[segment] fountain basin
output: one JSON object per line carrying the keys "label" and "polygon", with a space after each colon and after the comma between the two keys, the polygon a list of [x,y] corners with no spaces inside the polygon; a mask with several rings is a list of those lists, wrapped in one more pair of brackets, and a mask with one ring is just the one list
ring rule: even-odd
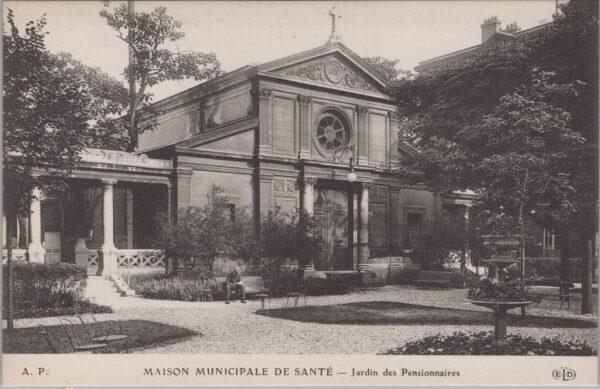
{"label": "fountain basin", "polygon": [[494,340],[493,344],[496,346],[504,346],[508,344],[507,337],[507,333],[506,314],[508,310],[526,306],[532,303],[532,301],[504,301],[482,300],[471,300],[467,299],[466,301],[475,305],[494,310]]}

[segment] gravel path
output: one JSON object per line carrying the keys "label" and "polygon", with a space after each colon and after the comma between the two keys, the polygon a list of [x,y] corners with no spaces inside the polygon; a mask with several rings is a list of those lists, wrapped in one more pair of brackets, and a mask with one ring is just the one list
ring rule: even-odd
{"label": "gravel path", "polygon": [[[142,353],[283,353],[287,354],[326,353],[330,354],[349,353],[374,354],[424,336],[455,331],[488,331],[492,329],[491,314],[489,326],[469,325],[348,325],[301,322],[264,316],[254,312],[261,307],[259,302],[244,304],[237,301],[227,305],[222,302],[189,302],[150,300],[137,297],[124,297],[116,300],[111,304],[115,312],[111,314],[97,315],[99,319],[144,319],[188,328],[197,331],[198,335],[180,342],[134,351]],[[338,296],[308,297],[308,305],[324,305],[374,301],[385,301],[427,305],[439,307],[487,311],[465,302],[466,290],[431,290],[419,289],[409,286],[389,286],[364,293],[354,293]],[[559,336],[566,339],[574,338],[597,344],[597,328],[547,328],[509,327],[509,333],[533,336],[537,338]],[[576,310],[579,306],[572,305],[571,310],[558,309],[558,302],[549,301],[528,309],[528,313],[541,316],[568,317],[592,322],[596,321],[596,315],[578,315]],[[31,327],[39,323],[54,324],[59,322],[58,318],[20,319],[15,322],[15,327]],[[285,307],[286,299],[272,299],[270,308]]]}

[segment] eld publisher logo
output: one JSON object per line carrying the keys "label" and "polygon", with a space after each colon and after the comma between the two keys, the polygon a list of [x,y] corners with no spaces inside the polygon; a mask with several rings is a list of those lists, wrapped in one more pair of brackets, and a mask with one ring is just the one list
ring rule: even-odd
{"label": "eld publisher logo", "polygon": [[573,380],[576,376],[576,372],[574,370],[564,367],[563,367],[559,369],[555,369],[552,374],[554,379],[557,380],[569,381]]}

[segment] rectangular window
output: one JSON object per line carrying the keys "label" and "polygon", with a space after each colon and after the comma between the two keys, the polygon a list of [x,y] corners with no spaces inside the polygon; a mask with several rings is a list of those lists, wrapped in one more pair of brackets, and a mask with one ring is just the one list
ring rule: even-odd
{"label": "rectangular window", "polygon": [[554,233],[553,229],[548,230],[544,229],[544,241],[543,245],[545,250],[556,250],[560,249],[560,236]]}
{"label": "rectangular window", "polygon": [[235,204],[226,204],[226,210],[229,216],[230,221],[234,222],[236,218],[236,213]]}
{"label": "rectangular window", "polygon": [[423,212],[415,210],[407,210],[406,217],[406,248],[413,248],[417,245],[419,238],[420,232],[423,222]]}

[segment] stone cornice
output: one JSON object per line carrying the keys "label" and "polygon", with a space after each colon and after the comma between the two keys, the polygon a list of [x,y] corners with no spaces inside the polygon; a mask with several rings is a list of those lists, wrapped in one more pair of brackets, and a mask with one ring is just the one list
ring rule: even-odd
{"label": "stone cornice", "polygon": [[172,168],[172,162],[169,160],[162,160],[149,158],[144,154],[139,155],[132,153],[121,151],[98,149],[87,148],[80,155],[82,162],[102,164],[107,164],[129,166],[135,167],[152,168],[167,169]]}
{"label": "stone cornice", "polygon": [[336,85],[319,83],[306,79],[301,79],[285,75],[259,72],[258,76],[264,79],[276,80],[277,81],[289,83],[295,85],[300,85],[306,87],[307,85],[319,90],[331,91],[335,91],[341,94],[352,96],[360,96],[360,98],[368,98],[381,101],[386,103],[393,104],[393,100],[388,96],[379,93],[375,93],[363,90],[341,87]]}

